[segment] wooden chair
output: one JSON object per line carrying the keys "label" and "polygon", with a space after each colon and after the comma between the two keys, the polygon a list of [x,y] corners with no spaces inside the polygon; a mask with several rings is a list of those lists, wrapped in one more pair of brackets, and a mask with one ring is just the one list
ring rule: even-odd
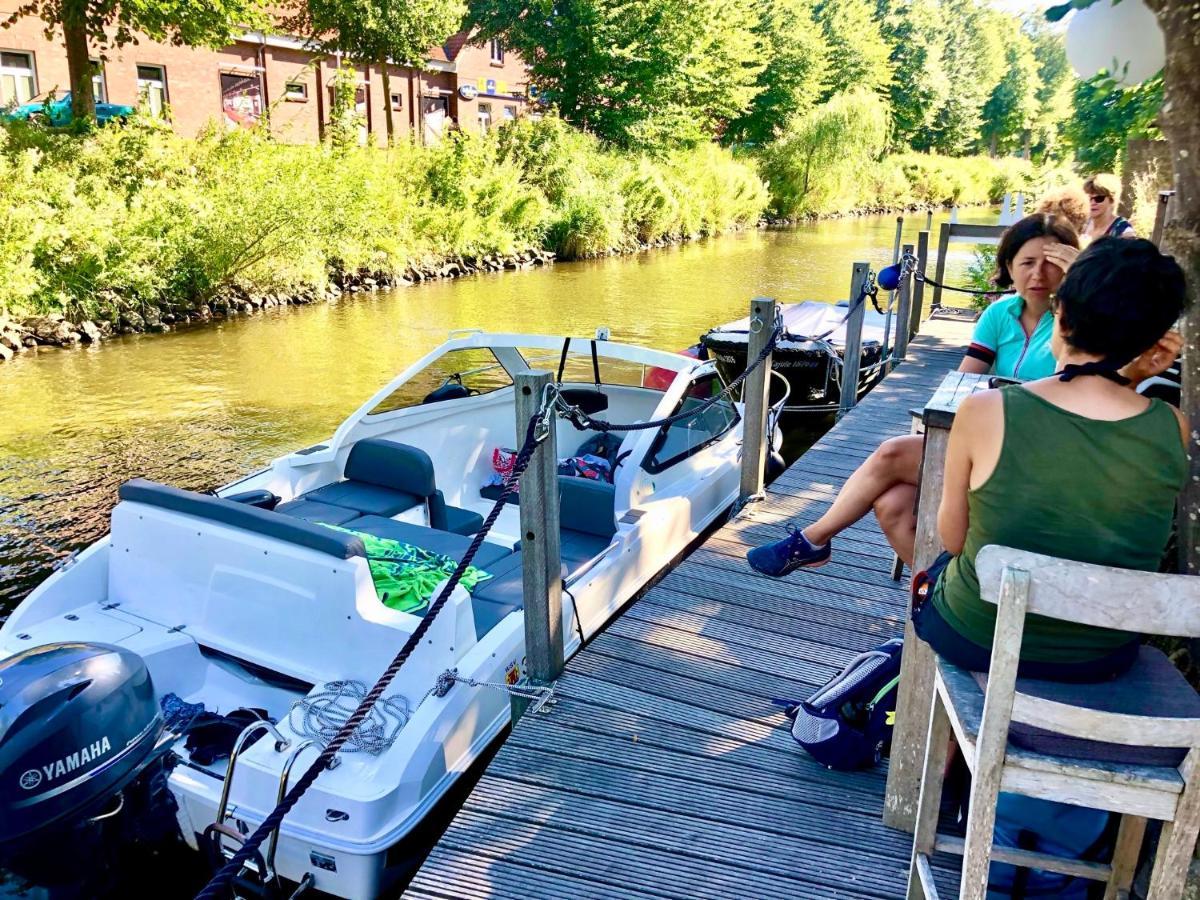
{"label": "wooden chair", "polygon": [[[928,858],[936,850],[963,854],[960,896],[964,900],[984,900],[991,860],[1107,882],[1106,899],[1128,897],[1147,818],[1164,822],[1149,889],[1149,900],[1180,898],[1200,827],[1200,699],[1160,651],[1143,646],[1131,671],[1112,681],[1085,685],[1015,679],[1027,613],[1101,627],[1135,629],[1145,634],[1200,636],[1200,578],[1129,571],[1062,560],[992,545],[979,552],[977,566],[983,600],[999,605],[989,676],[966,672],[939,659],[909,878],[908,898],[938,898]],[[1062,859],[1030,851],[992,847],[997,798],[1000,790],[1119,813],[1121,818],[1111,865]],[[964,755],[972,776],[966,840],[938,835],[936,828],[951,731]]]}

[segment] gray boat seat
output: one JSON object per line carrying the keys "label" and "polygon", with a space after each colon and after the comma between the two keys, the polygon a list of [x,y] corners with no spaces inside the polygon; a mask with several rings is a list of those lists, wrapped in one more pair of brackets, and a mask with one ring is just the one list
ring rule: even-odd
{"label": "gray boat seat", "polygon": [[343,480],[317,488],[276,507],[278,512],[310,521],[341,525],[352,519],[364,516],[390,517],[423,504],[428,504],[430,524],[436,529],[463,534],[474,533],[482,524],[482,517],[472,512],[447,505],[441,492],[436,489],[434,465],[428,454],[419,448],[382,438],[364,438],[354,444],[347,457]]}
{"label": "gray boat seat", "polygon": [[[610,545],[616,531],[613,484],[574,477],[560,476],[560,553],[568,578]],[[523,576],[519,551],[487,571],[494,577],[477,586],[472,596],[477,634],[480,638],[508,614],[523,607]]]}
{"label": "gray boat seat", "polygon": [[[378,516],[365,516],[342,523],[341,527],[408,544],[460,561],[471,544],[471,538],[462,535]],[[476,567],[493,574],[493,565],[513,555],[508,548],[486,541],[481,544],[472,564]]]}

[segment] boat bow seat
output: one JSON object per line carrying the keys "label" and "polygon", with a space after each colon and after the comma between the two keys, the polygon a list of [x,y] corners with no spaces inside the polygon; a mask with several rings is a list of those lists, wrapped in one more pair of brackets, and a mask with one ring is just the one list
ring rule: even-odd
{"label": "boat bow seat", "polygon": [[473,534],[482,524],[482,517],[476,513],[446,505],[443,493],[436,488],[433,462],[427,453],[419,448],[382,438],[364,438],[354,444],[347,458],[343,480],[317,488],[276,507],[278,512],[308,521],[339,525],[364,516],[378,516],[388,518],[423,504],[428,508],[430,525],[436,529],[462,534]]}

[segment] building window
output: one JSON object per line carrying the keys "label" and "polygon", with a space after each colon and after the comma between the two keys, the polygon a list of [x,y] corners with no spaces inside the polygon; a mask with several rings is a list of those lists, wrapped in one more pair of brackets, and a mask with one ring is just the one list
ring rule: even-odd
{"label": "building window", "polygon": [[295,102],[307,102],[308,98],[308,85],[304,82],[288,82],[285,86],[285,100]]}
{"label": "building window", "polygon": [[137,65],[137,82],[139,102],[143,104],[151,115],[158,117],[165,117],[168,98],[165,68],[161,66],[147,65]]}
{"label": "building window", "polygon": [[517,107],[510,105],[505,105],[503,108],[503,119],[504,123],[512,122],[517,118]]}
{"label": "building window", "polygon": [[492,121],[492,105],[489,103],[478,103],[478,113],[479,129],[481,134],[487,134]]}
{"label": "building window", "polygon": [[92,81],[93,95],[96,103],[108,103],[104,65],[102,60],[93,59],[89,61],[93,69]]}
{"label": "building window", "polygon": [[391,102],[391,106],[394,111],[399,111],[403,109],[402,100],[402,93],[398,92],[391,92],[390,96]]}
{"label": "building window", "polygon": [[490,58],[492,63],[499,64],[504,64],[504,48],[501,40],[497,38],[490,40]]}
{"label": "building window", "polygon": [[29,53],[9,51],[0,51],[0,107],[20,105],[30,102],[37,93],[33,55]]}
{"label": "building window", "polygon": [[262,96],[261,79],[259,73],[221,72],[220,79],[222,102],[222,110],[226,124],[238,127],[252,127],[258,123],[262,114]]}

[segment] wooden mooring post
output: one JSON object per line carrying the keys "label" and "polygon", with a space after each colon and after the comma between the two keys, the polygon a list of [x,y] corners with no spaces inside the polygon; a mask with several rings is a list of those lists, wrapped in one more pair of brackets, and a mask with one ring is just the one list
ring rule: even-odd
{"label": "wooden mooring post", "polygon": [[[555,423],[553,419],[549,422],[549,436],[535,450],[519,484],[525,642],[525,660],[522,682],[532,686],[547,686],[560,676],[564,662],[561,597],[560,520]],[[538,411],[547,385],[552,382],[553,374],[543,371],[524,371],[515,375],[516,431],[519,441],[527,432],[528,422]],[[510,696],[512,722],[516,722],[533,702],[523,697]]]}
{"label": "wooden mooring post", "polygon": [[[881,360],[887,360],[892,346],[891,334],[894,309],[897,294],[896,290],[889,291],[885,317],[883,341],[881,353]],[[902,234],[904,220],[903,216],[897,216],[896,221],[896,229],[892,259],[892,265],[898,264],[900,260]],[[891,366],[885,366],[882,375],[890,371]],[[904,321],[899,315],[895,316],[898,323]],[[897,332],[903,326],[897,324]]]}
{"label": "wooden mooring post", "polygon": [[[739,507],[763,492],[765,461],[771,436],[766,433],[769,404],[769,388],[773,354],[768,354],[761,366],[751,373],[744,384],[742,397],[745,407],[743,430]],[[747,354],[747,366],[765,349],[774,329],[776,320],[776,303],[774,299],[759,297],[751,301]]]}
{"label": "wooden mooring post", "polygon": [[[901,279],[897,290],[898,296],[896,316],[896,333],[892,356],[892,360],[903,360],[907,354],[910,337],[911,308],[913,303],[913,277],[912,272],[906,272]],[[901,259],[913,253],[913,244],[904,244]],[[886,369],[885,374],[894,368],[894,363],[889,363]]]}
{"label": "wooden mooring post", "polygon": [[862,304],[858,302],[869,271],[869,264],[865,262],[856,262],[853,267],[853,273],[849,298],[850,310],[846,325],[846,336],[841,378],[841,394],[838,418],[842,417],[853,408],[857,401],[858,386],[861,366],[861,335],[866,303],[865,298]]}
{"label": "wooden mooring post", "polygon": [[1161,246],[1163,231],[1171,218],[1172,208],[1172,200],[1175,195],[1175,190],[1163,190],[1158,193],[1155,218],[1150,239],[1157,246]]}

